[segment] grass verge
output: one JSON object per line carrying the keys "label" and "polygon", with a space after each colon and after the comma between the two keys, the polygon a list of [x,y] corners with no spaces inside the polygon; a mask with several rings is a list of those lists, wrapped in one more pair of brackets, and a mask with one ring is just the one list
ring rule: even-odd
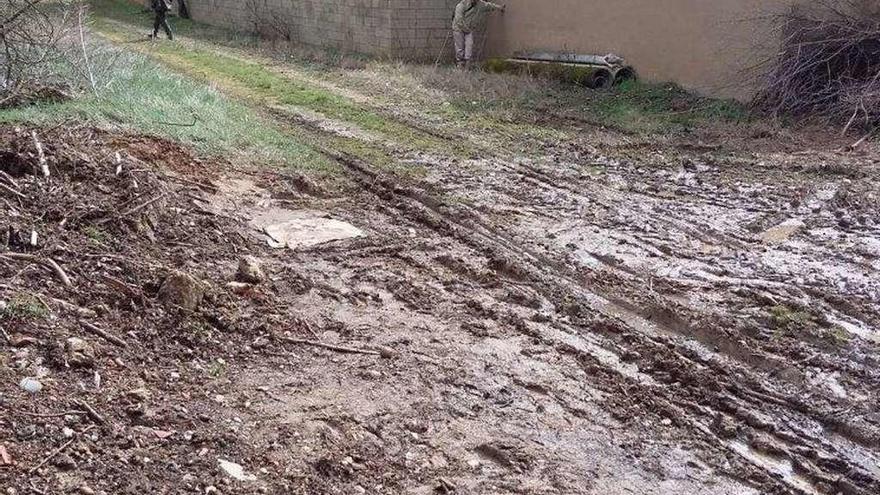
{"label": "grass verge", "polygon": [[216,89],[171,72],[142,54],[110,46],[106,42],[92,41],[92,64],[96,67],[97,91],[86,91],[78,97],[61,103],[50,103],[0,110],[0,123],[26,122],[41,125],[55,125],[72,120],[86,122],[93,125],[118,128],[168,138],[192,145],[201,152],[250,162],[285,166],[318,176],[335,176],[339,170],[339,166],[305,144],[279,129],[274,123],[262,117],[246,106],[222,95]]}

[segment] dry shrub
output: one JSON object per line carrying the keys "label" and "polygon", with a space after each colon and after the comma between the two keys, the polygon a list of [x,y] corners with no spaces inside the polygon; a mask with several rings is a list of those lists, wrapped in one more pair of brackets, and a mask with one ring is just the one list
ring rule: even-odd
{"label": "dry shrub", "polygon": [[777,115],[810,116],[822,116],[833,122],[845,125],[847,129],[856,124],[871,128],[880,121],[880,3],[870,0],[812,0],[809,4],[796,7],[774,19],[783,35],[782,48],[770,63],[764,83],[754,102],[757,107]]}
{"label": "dry shrub", "polygon": [[48,69],[55,64],[62,55],[59,47],[64,39],[70,37],[76,24],[76,14],[74,4],[63,1],[31,0],[0,0],[0,62],[3,69],[2,78],[2,86],[6,88],[39,79],[43,76],[42,69]]}

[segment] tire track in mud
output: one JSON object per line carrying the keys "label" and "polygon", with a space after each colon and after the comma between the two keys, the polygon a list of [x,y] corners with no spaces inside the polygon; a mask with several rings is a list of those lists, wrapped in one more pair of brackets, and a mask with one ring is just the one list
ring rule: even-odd
{"label": "tire track in mud", "polygon": [[[485,254],[496,262],[495,269],[516,279],[527,281],[557,305],[566,293],[578,292],[579,300],[608,319],[581,326],[578,330],[596,332],[598,323],[607,330],[599,332],[607,337],[622,335],[649,351],[674,348],[670,341],[645,335],[641,332],[653,332],[654,325],[640,317],[584,289],[580,283],[558,273],[549,275],[557,280],[547,280],[548,275],[534,268],[535,264],[545,261],[542,256],[512,246],[505,236],[487,229],[483,224],[469,225],[462,220],[453,218],[439,209],[440,202],[382,176],[357,158],[328,152],[330,156],[342,163],[358,176],[363,185],[387,202],[406,198],[417,205],[398,202],[393,206],[411,219],[423,224],[444,235],[449,235]],[[839,469],[829,469],[839,477],[825,475],[821,468],[813,468],[807,456],[795,453],[794,446],[815,450],[823,459],[838,459],[843,453],[829,449],[804,431],[789,430],[762,419],[749,411],[764,409],[766,401],[778,406],[793,407],[790,398],[776,396],[756,381],[744,389],[731,380],[726,387],[733,397],[726,397],[727,404],[714,410],[725,412],[774,435],[781,443],[791,445],[791,450],[781,448],[776,454],[783,453],[818,483],[834,484],[838,489],[847,485],[846,476],[854,467],[844,460]],[[724,365],[697,355],[686,356],[677,349],[666,357],[671,361],[678,361],[687,367],[706,370],[701,380],[717,379],[719,373],[723,376],[731,376],[742,370],[731,371]],[[675,398],[664,397],[667,407],[674,411],[673,415],[692,430],[705,434],[711,431],[708,425],[689,416],[687,409],[711,422],[712,413],[692,402],[685,402],[689,407],[683,409],[678,406]],[[718,446],[743,457],[750,465],[762,467],[756,456],[751,458],[718,438]],[[621,372],[614,362],[596,360],[593,354],[583,351],[574,351],[581,356],[588,356],[616,374]],[[653,387],[631,382],[631,386],[644,389],[643,393],[654,397],[667,395]],[[856,478],[870,486],[876,486],[876,480],[865,474]],[[789,487],[804,493],[803,484],[784,480]],[[865,493],[855,483],[846,493]],[[607,329],[609,323],[613,326],[616,322],[624,328]],[[627,333],[628,328],[638,329],[636,333]],[[698,391],[694,395],[702,399],[704,395]],[[543,266],[553,267],[556,263],[548,263]],[[623,374],[620,379],[632,380]],[[798,407],[810,413],[809,408]]]}
{"label": "tire track in mud", "polygon": [[[492,270],[508,278],[528,284],[579,323],[562,325],[564,333],[581,341],[582,349],[544,336],[546,344],[561,353],[573,353],[583,361],[608,373],[611,384],[623,382],[638,395],[662,402],[662,408],[712,449],[720,449],[738,457],[743,466],[752,466],[747,478],[784,486],[795,493],[823,493],[831,489],[850,494],[869,494],[880,488],[877,478],[845,452],[852,441],[869,450],[878,446],[877,438],[866,435],[857,429],[848,428],[797,399],[771,391],[750,371],[704,348],[698,350],[673,342],[672,334],[692,340],[696,332],[668,326],[645,318],[624,301],[613,301],[587,288],[591,281],[567,265],[521,245],[509,235],[494,228],[473,209],[460,206],[452,208],[430,195],[428,186],[412,187],[378,171],[357,157],[318,147],[320,151],[343,165],[364,188],[409,220],[423,225],[443,236],[451,237],[488,257]],[[732,417],[772,440],[771,458],[791,467],[780,471],[779,466],[766,460],[767,456],[743,441],[724,439],[713,432],[711,425],[724,417]],[[661,359],[640,359],[639,366],[648,365],[635,376],[623,371],[620,357],[635,350],[641,356],[661,356]],[[808,429],[817,422],[839,431],[847,445],[824,440]],[[319,134],[328,132],[288,114],[281,118]],[[585,335],[599,335],[602,339],[583,348]],[[620,392],[610,384],[606,391],[613,396]],[[682,388],[684,393],[671,390],[670,383]],[[705,390],[708,383],[715,383],[714,390]],[[629,405],[644,414],[644,407]],[[765,441],[757,443],[768,449]],[[663,380],[652,380],[658,374]],[[610,408],[619,405],[609,401]]]}

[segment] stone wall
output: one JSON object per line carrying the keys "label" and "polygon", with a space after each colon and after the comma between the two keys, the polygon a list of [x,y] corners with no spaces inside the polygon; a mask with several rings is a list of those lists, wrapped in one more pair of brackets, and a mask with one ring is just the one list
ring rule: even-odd
{"label": "stone wall", "polygon": [[452,12],[456,0],[188,0],[189,11],[194,20],[247,32],[257,32],[265,36],[284,38],[293,42],[372,55],[425,60],[436,56],[448,38]]}

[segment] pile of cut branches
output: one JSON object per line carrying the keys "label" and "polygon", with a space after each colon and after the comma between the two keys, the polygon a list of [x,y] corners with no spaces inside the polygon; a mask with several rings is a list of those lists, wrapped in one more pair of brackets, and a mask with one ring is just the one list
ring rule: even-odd
{"label": "pile of cut branches", "polygon": [[856,125],[873,129],[880,121],[880,9],[876,1],[858,0],[815,0],[808,5],[796,7],[774,18],[783,35],[782,48],[769,63],[765,81],[754,102],[756,107],[777,115],[820,116],[845,126],[845,131]]}

